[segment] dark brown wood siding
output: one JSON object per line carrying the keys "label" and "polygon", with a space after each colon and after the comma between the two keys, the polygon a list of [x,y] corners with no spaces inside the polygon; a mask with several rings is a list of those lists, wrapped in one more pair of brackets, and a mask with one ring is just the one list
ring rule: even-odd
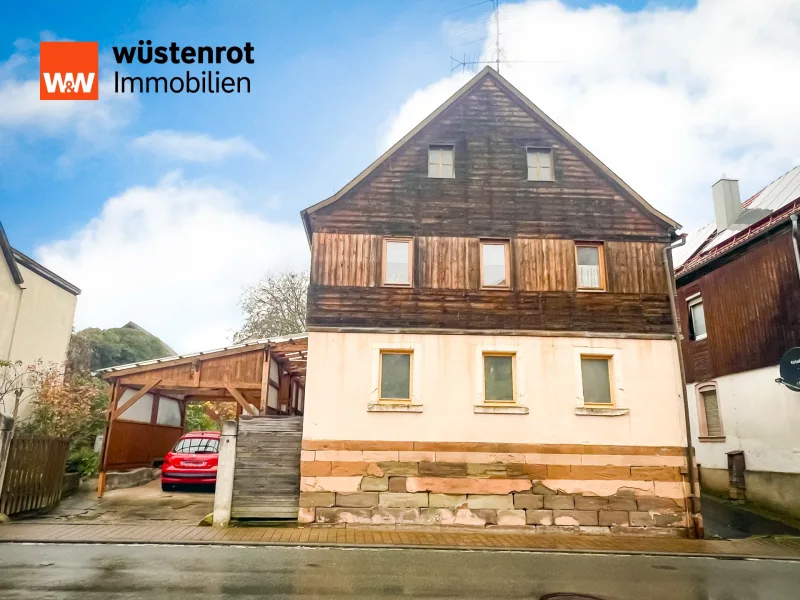
{"label": "dark brown wood siding", "polygon": [[[788,226],[723,260],[681,278],[678,282],[678,302],[679,318],[684,339],[682,343],[688,382],[698,382],[729,374],[776,365],[787,348],[800,345],[800,283],[793,253],[790,231]],[[686,298],[698,292],[702,293],[708,336],[702,341],[688,340],[688,310]]]}
{"label": "dark brown wood siding", "polygon": [[312,331],[316,327],[353,328],[401,328],[550,331],[662,334],[672,333],[668,295],[567,292],[530,292],[487,290],[449,290],[421,288],[337,287],[310,285],[308,297],[307,324]]}
{"label": "dark brown wood siding", "polygon": [[312,283],[328,285],[371,286],[380,285],[382,246],[382,236],[365,234],[316,233],[313,237],[311,279]]}
{"label": "dark brown wood siding", "polygon": [[[318,232],[467,237],[513,237],[522,236],[604,240],[629,239],[668,241],[668,226],[648,213],[541,121],[535,118],[516,100],[489,77],[457,101],[409,141],[381,166],[336,202],[309,214],[311,231]],[[435,143],[453,144],[455,149],[455,178],[437,179],[427,177],[428,146]],[[555,178],[552,182],[527,182],[526,150],[528,146],[552,148]]]}
{"label": "dark brown wood siding", "polygon": [[[382,235],[323,233],[313,234],[311,284],[334,286],[380,286],[382,279]],[[480,238],[419,236],[414,239],[414,287],[436,289],[480,289]],[[576,275],[576,250],[574,241],[545,238],[516,238],[509,240],[512,278],[512,289],[520,291],[575,291],[577,286]],[[608,291],[613,293],[664,294],[668,290],[662,260],[663,244],[647,242],[607,242],[605,246]]]}
{"label": "dark brown wood siding", "polygon": [[515,238],[510,240],[511,290],[480,290],[480,238],[422,236],[414,238],[413,288],[382,288],[382,236],[366,234],[339,234],[322,232],[313,235],[311,282],[307,323],[309,327],[431,327],[453,329],[503,329],[594,331],[637,333],[670,333],[667,288],[661,253],[664,244],[647,242],[610,242],[605,245],[608,288],[606,292],[577,292],[575,241],[543,238]]}

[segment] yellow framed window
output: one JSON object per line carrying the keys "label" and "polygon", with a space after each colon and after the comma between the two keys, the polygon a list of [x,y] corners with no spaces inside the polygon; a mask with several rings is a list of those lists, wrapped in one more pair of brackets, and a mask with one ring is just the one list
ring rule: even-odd
{"label": "yellow framed window", "polygon": [[581,355],[581,371],[584,405],[593,405],[609,407],[614,405],[614,398],[612,384],[612,358],[607,356]]}
{"label": "yellow framed window", "polygon": [[605,261],[604,256],[604,249],[602,243],[576,243],[577,281],[578,290],[586,290],[601,291],[606,289]]}
{"label": "yellow framed window", "polygon": [[413,351],[400,350],[382,350],[380,354],[379,395],[379,401],[386,402],[411,402],[412,394]]}
{"label": "yellow framed window", "polygon": [[484,383],[484,402],[490,403],[495,402],[516,402],[516,395],[515,364],[516,356],[511,353],[483,353]]}

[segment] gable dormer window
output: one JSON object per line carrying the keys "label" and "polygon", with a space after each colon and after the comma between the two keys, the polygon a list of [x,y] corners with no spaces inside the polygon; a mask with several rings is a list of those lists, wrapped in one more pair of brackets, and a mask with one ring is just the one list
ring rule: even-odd
{"label": "gable dormer window", "polygon": [[527,147],[527,157],[528,181],[554,181],[552,162],[552,149],[548,148],[539,148]]}
{"label": "gable dormer window", "polygon": [[454,145],[430,145],[429,150],[428,175],[431,178],[454,178]]}

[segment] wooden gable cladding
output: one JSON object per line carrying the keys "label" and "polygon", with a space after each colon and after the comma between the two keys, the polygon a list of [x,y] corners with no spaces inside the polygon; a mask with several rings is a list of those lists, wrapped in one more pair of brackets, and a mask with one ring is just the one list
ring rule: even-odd
{"label": "wooden gable cladding", "polygon": [[479,242],[478,238],[452,237],[423,237],[416,238],[416,259],[418,277],[416,279],[419,287],[437,289],[477,289],[479,285]]}
{"label": "wooden gable cladding", "polygon": [[513,239],[512,255],[514,284],[515,289],[523,291],[574,291],[577,286],[575,247],[574,241],[569,240],[522,238]]}
{"label": "wooden gable cladding", "polygon": [[[445,110],[364,179],[335,202],[307,214],[311,231],[417,236],[480,237],[557,237],[571,239],[598,238],[608,240],[640,239],[666,242],[669,238],[668,226],[634,202],[615,184],[541,120],[535,117],[491,77],[487,77]],[[455,152],[455,177],[451,179],[428,178],[428,149],[431,144],[453,144]],[[527,181],[527,147],[552,148],[555,181]]]}
{"label": "wooden gable cladding", "polygon": [[[374,287],[382,284],[382,236],[369,234],[322,233],[313,235],[311,284],[327,286]],[[411,239],[414,246],[413,287],[435,289],[480,289],[480,238],[421,236]],[[512,238],[510,255],[512,280],[511,289],[521,291],[575,291],[577,287],[575,242],[571,240],[544,238]],[[604,244],[609,292],[627,294],[666,294],[668,289],[661,254],[663,244],[646,242],[608,242]]]}
{"label": "wooden gable cladding", "polygon": [[663,265],[663,250],[666,244],[642,242],[608,242],[604,244],[608,284],[608,290],[625,293],[659,294],[668,292],[668,286],[665,269]]}
{"label": "wooden gable cladding", "polygon": [[[800,285],[793,251],[790,226],[788,223],[762,239],[694,272],[690,272],[678,280],[677,306],[683,338],[682,349],[686,366],[686,378],[689,383],[700,382],[726,375],[777,365],[785,351],[800,344]],[[702,296],[707,334],[703,340],[690,340],[688,332],[689,312],[687,299],[698,293]]]}
{"label": "wooden gable cladding", "polygon": [[528,292],[497,290],[453,290],[418,288],[354,287],[332,287],[310,285],[308,295],[307,325],[310,331],[321,328],[329,329],[374,328],[460,330],[588,332],[669,336],[672,332],[668,295],[623,294],[568,292]]}
{"label": "wooden gable cladding", "polygon": [[381,285],[382,243],[383,236],[366,234],[348,234],[319,232],[314,234],[312,242],[311,282],[323,285],[368,286]]}

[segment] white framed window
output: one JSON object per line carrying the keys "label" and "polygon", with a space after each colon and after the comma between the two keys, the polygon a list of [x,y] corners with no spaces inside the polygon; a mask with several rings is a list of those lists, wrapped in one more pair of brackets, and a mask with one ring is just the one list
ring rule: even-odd
{"label": "white framed window", "polygon": [[501,402],[508,403],[516,402],[517,395],[516,382],[516,354],[505,352],[483,352],[483,377],[484,399],[485,403]]}
{"label": "white framed window", "polygon": [[613,379],[612,356],[582,354],[580,358],[581,370],[581,379],[584,405],[614,407],[615,405],[614,393],[612,385]]}
{"label": "white framed window", "polygon": [[585,290],[602,291],[606,289],[604,250],[602,243],[591,243],[577,242],[576,247],[577,277],[577,286],[578,290]]}
{"label": "white framed window", "polygon": [[689,336],[690,340],[699,341],[707,338],[707,332],[703,300],[701,295],[697,294],[687,299],[689,314]]}
{"label": "white framed window", "polygon": [[510,288],[510,245],[508,241],[503,241],[487,240],[480,243],[481,249],[480,261],[481,283],[481,288]]}
{"label": "white framed window", "polygon": [[380,350],[379,394],[378,401],[383,402],[411,402],[412,392],[413,350]]}
{"label": "white framed window", "polygon": [[527,179],[530,181],[553,181],[554,177],[552,157],[552,150],[548,148],[539,148],[527,147]]}
{"label": "white framed window", "polygon": [[454,178],[454,145],[431,145],[429,149],[428,174],[429,178]]}
{"label": "white framed window", "polygon": [[413,246],[411,238],[384,238],[383,243],[383,285],[390,286],[399,286],[410,287],[412,283],[413,255],[412,250]]}
{"label": "white framed window", "polygon": [[697,386],[697,394],[699,425],[699,437],[702,442],[704,438],[709,438],[714,441],[724,440],[725,436],[722,421],[717,388],[715,384],[711,383],[706,383]]}

